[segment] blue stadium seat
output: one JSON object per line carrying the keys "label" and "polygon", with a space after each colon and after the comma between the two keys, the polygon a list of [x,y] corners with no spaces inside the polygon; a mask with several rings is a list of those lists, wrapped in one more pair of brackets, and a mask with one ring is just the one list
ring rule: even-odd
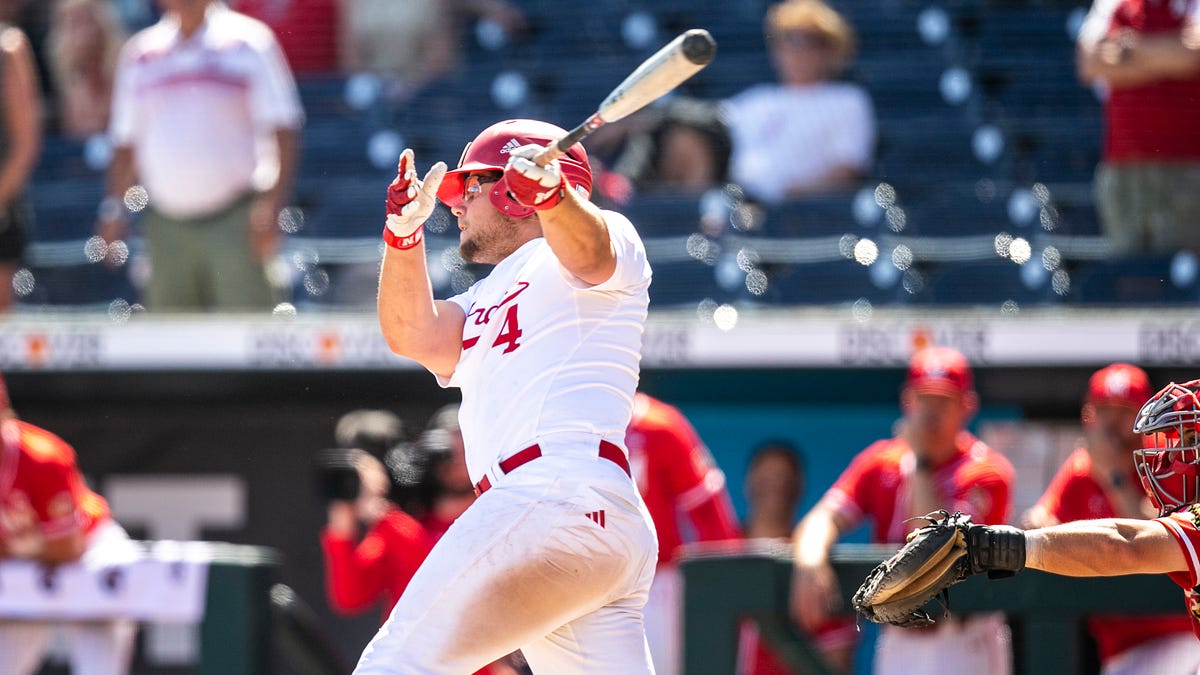
{"label": "blue stadium seat", "polygon": [[1176,287],[1172,282],[1170,274],[1170,258],[1162,256],[1147,256],[1122,260],[1099,261],[1081,264],[1073,275],[1072,298],[1074,302],[1087,305],[1165,305],[1185,303],[1194,305],[1200,297],[1200,285],[1194,282],[1182,288]]}
{"label": "blue stadium seat", "polygon": [[1042,287],[1032,289],[1026,286],[1021,277],[1022,267],[1006,259],[995,258],[991,260],[979,260],[941,263],[930,269],[930,302],[939,305],[993,305],[998,306],[1007,301],[1014,301],[1020,306],[1054,303],[1060,299],[1054,293],[1047,279]]}

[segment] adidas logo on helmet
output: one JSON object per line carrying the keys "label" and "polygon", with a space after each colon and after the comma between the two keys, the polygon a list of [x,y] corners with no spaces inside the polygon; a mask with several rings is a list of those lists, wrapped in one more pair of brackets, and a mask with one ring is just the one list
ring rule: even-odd
{"label": "adidas logo on helmet", "polygon": [[514,138],[507,141],[499,150],[499,154],[509,154],[513,151],[521,147],[521,144]]}

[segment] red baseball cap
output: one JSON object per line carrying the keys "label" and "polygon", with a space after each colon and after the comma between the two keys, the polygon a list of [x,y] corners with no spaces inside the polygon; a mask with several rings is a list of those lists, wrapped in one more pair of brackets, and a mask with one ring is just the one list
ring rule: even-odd
{"label": "red baseball cap", "polygon": [[926,393],[947,396],[961,396],[973,392],[973,374],[967,359],[961,352],[948,347],[932,346],[920,350],[914,354],[910,361],[905,388],[918,393]]}
{"label": "red baseball cap", "polygon": [[1151,397],[1153,393],[1147,374],[1139,367],[1126,363],[1114,363],[1095,372],[1089,381],[1085,402],[1095,405],[1116,405],[1138,409]]}

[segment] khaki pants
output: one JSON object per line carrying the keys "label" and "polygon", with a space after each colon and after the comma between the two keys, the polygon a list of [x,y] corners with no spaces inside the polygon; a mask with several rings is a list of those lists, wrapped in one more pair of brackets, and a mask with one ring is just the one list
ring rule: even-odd
{"label": "khaki pants", "polygon": [[1148,254],[1171,254],[1181,250],[1200,251],[1200,163],[1146,164],[1101,164],[1097,170],[1095,185],[1097,209],[1103,231],[1109,242],[1111,255],[1116,258]]}
{"label": "khaki pants", "polygon": [[195,311],[212,310],[235,311],[271,310],[277,302],[276,294],[268,280],[264,264],[249,248],[249,220],[252,197],[247,196],[221,211],[206,217],[191,219],[175,219],[148,208],[143,221],[152,270],[146,292],[147,308],[154,311]]}

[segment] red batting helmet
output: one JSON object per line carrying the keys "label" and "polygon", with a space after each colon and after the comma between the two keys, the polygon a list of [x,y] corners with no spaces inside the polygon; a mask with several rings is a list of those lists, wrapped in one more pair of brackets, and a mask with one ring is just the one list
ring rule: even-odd
{"label": "red batting helmet", "polygon": [[1196,395],[1200,390],[1200,380],[1193,380],[1182,384],[1170,383],[1147,401],[1138,413],[1133,429],[1137,433],[1147,435],[1144,449],[1134,450],[1134,464],[1144,489],[1162,516],[1200,500],[1200,398]]}
{"label": "red batting helmet", "polygon": [[[510,151],[527,144],[545,145],[566,135],[567,131],[549,123],[526,119],[501,121],[485,129],[465,147],[456,169],[448,172],[438,190],[437,196],[443,203],[452,208],[461,204],[466,175],[471,172],[505,169]],[[564,155],[558,158],[565,180],[572,186],[583,189],[587,194],[591,194],[592,176],[587,154],[582,145],[577,143]],[[493,206],[510,217],[522,218],[533,214],[535,209],[520,204],[509,195],[506,180],[502,179],[492,186],[489,199]]]}

